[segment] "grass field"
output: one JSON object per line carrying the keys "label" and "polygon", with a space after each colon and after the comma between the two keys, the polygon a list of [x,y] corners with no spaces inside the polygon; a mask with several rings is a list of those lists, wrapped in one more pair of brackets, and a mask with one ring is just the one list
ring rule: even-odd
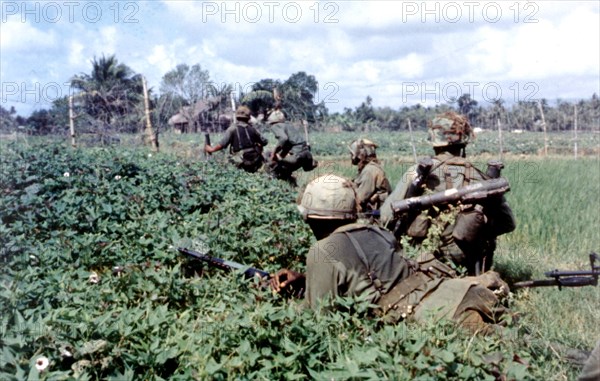
{"label": "grass field", "polygon": [[[220,154],[207,163],[200,157],[201,135],[164,136],[161,154],[123,145],[107,149],[67,147],[37,139],[0,143],[2,193],[0,237],[2,267],[0,271],[1,336],[0,375],[3,379],[175,379],[268,379],[458,379],[573,380],[581,367],[568,360],[570,349],[590,350],[600,337],[600,293],[598,288],[522,290],[514,293],[511,308],[517,316],[503,336],[477,337],[442,324],[382,326],[366,316],[360,304],[347,313],[320,314],[298,309],[296,304],[215,271],[199,279],[181,276],[186,265],[168,246],[203,238],[220,255],[272,271],[284,265],[302,270],[302,256],[313,240],[292,205],[297,191],[259,174],[249,175],[219,166]],[[507,197],[517,219],[517,230],[500,238],[495,267],[509,279],[541,278],[547,269],[589,269],[588,252],[600,250],[600,166],[597,135],[590,134],[579,146],[588,154],[575,161],[570,154],[545,157],[519,151],[531,141],[507,144],[504,174],[512,185]],[[345,146],[356,136],[346,133],[329,135],[311,134],[312,145],[321,166],[313,172],[298,174],[301,185],[324,172],[354,177],[356,169],[350,165]],[[373,139],[381,143],[380,158],[393,185],[413,161],[408,136],[375,133]],[[38,375],[34,363],[42,354],[50,359],[50,370]],[[474,148],[474,162],[483,164],[496,154]],[[112,265],[131,265],[123,276],[110,276]],[[555,135],[553,141],[568,147],[570,136]],[[422,139],[417,154],[429,154],[426,142]],[[541,141],[536,134],[531,152],[539,151]],[[92,271],[101,277],[99,283],[91,282]]]}

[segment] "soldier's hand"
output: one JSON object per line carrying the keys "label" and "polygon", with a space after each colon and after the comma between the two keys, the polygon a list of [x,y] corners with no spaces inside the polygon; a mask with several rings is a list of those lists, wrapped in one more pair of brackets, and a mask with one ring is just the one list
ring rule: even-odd
{"label": "soldier's hand", "polygon": [[508,284],[502,280],[497,272],[492,271],[488,271],[483,274],[476,277],[477,281],[483,286],[493,291],[497,296],[502,297],[508,296],[510,290]]}
{"label": "soldier's hand", "polygon": [[[296,289],[299,283],[304,283],[305,275],[288,269],[281,269],[271,277],[270,281],[270,285],[273,290],[279,293],[284,290],[291,288]],[[304,289],[303,284],[300,287],[300,288]],[[299,287],[298,290],[300,291]]]}

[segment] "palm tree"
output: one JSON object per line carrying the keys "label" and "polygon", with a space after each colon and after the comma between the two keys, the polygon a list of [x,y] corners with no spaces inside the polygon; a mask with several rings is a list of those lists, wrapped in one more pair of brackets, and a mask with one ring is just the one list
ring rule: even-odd
{"label": "palm tree", "polygon": [[114,55],[107,57],[103,55],[99,58],[94,57],[92,61],[92,70],[90,74],[83,73],[72,78],[71,83],[73,88],[81,91],[85,112],[104,127],[113,127],[130,131],[135,129],[135,125],[141,120],[142,100],[143,95],[141,76],[124,64],[119,62]]}

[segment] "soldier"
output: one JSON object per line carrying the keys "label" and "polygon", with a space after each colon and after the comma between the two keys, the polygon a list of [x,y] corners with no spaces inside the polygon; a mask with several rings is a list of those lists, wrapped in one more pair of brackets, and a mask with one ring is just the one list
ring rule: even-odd
{"label": "soldier", "polygon": [[[307,302],[315,309],[326,298],[340,296],[355,297],[359,296],[379,306],[378,310],[388,322],[411,318],[419,321],[431,318],[449,318],[474,329],[489,329],[487,323],[495,323],[502,311],[497,294],[508,295],[508,286],[494,273],[487,273],[479,277],[470,277],[463,279],[452,279],[453,271],[447,266],[431,257],[425,259],[420,263],[408,261],[397,250],[397,242],[391,233],[376,226],[356,223],[358,208],[355,190],[351,182],[338,176],[328,175],[317,178],[308,184],[302,196],[299,209],[318,241],[309,250],[306,261],[306,275],[286,269],[278,271],[271,280],[271,287],[277,291],[297,290],[304,289]],[[496,288],[496,293],[489,289]]]}
{"label": "soldier", "polygon": [[286,180],[294,184],[296,183],[292,173],[301,168],[305,171],[310,171],[317,167],[317,163],[313,158],[306,140],[299,128],[285,121],[285,117],[282,111],[277,108],[267,117],[267,122],[277,141],[276,145],[268,160],[268,169],[275,178]]}
{"label": "soldier", "polygon": [[600,340],[598,340],[595,347],[589,357],[585,364],[577,381],[600,381]]}
{"label": "soldier", "polygon": [[[504,197],[496,197],[471,205],[461,205],[459,209],[450,210],[432,208],[402,220],[400,227],[391,210],[391,202],[422,195],[425,191],[438,192],[461,187],[490,178],[466,160],[465,149],[472,135],[471,127],[466,118],[455,113],[448,112],[433,119],[429,126],[435,157],[424,159],[429,163],[426,170],[419,166],[413,166],[401,178],[393,192],[386,200],[381,209],[381,220],[384,225],[395,231],[396,237],[406,234],[411,238],[411,243],[418,246],[428,235],[430,227],[434,224],[443,231],[434,254],[438,257],[450,258],[456,264],[465,266],[470,275],[476,275],[491,268],[493,261],[493,254],[496,247],[496,237],[514,230],[515,222],[512,212]],[[451,213],[456,213],[452,219]]]}
{"label": "soldier", "polygon": [[263,158],[262,154],[263,148],[268,142],[249,122],[251,116],[249,107],[244,106],[239,106],[236,111],[236,122],[228,128],[220,142],[215,146],[205,145],[204,151],[208,153],[212,153],[220,150],[229,147],[231,155],[229,160],[237,167],[243,169],[248,172],[256,172],[263,165]]}
{"label": "soldier", "polygon": [[389,182],[376,155],[376,151],[377,145],[372,141],[365,139],[359,139],[349,146],[352,164],[358,166],[358,174],[354,181],[357,192],[358,201],[362,211],[366,213],[378,210],[389,194],[392,190]]}

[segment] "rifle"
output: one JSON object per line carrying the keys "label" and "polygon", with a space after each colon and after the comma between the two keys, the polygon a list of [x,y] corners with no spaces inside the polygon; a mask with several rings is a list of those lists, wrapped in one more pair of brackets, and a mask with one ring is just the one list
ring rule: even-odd
{"label": "rifle", "polygon": [[261,278],[269,278],[269,273],[263,270],[245,266],[245,265],[232,261],[222,259],[210,256],[208,254],[181,247],[176,248],[179,252],[200,260],[208,264],[209,266],[214,267],[231,272],[231,271],[242,270],[245,277],[249,278],[257,276]]}
{"label": "rifle", "polygon": [[[210,135],[208,132],[204,134],[204,141],[205,147],[206,145],[211,146]],[[208,159],[211,155],[211,153],[205,152],[205,159]]]}
{"label": "rifle", "polygon": [[418,197],[411,197],[407,199],[396,201],[390,205],[396,217],[400,216],[404,213],[417,210],[422,210],[434,206],[461,203],[466,204],[479,202],[493,196],[501,195],[509,191],[510,187],[508,181],[504,178],[498,178],[496,179],[484,180],[478,183],[455,189],[450,189],[432,194]]}
{"label": "rifle", "polygon": [[600,256],[592,251],[589,255],[591,269],[588,271],[560,271],[557,269],[545,273],[545,276],[552,279],[532,280],[517,282],[512,287],[520,288],[558,286],[560,291],[563,287],[581,287],[590,285],[594,286],[598,286],[598,279],[600,275],[600,265],[596,265],[596,261],[600,261]]}

